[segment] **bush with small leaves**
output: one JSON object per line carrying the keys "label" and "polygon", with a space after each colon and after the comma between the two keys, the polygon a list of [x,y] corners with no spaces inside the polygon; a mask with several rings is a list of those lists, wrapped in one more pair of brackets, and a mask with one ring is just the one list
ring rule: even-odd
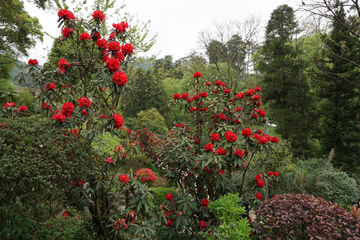
{"label": "bush with small leaves", "polygon": [[338,205],[325,200],[320,197],[315,197],[311,195],[299,194],[283,194],[267,200],[260,205],[256,212],[257,219],[254,225],[254,235],[260,239],[348,239],[360,239],[360,218],[352,214]]}

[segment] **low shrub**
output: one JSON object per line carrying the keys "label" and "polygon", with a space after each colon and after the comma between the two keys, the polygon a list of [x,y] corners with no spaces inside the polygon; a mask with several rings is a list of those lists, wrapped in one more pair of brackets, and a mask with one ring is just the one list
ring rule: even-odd
{"label": "low shrub", "polygon": [[320,197],[315,197],[311,195],[299,194],[284,194],[267,200],[260,205],[256,212],[257,219],[254,225],[254,230],[255,236],[261,239],[347,239],[359,239],[360,235],[360,218],[353,215],[338,205],[325,200]]}

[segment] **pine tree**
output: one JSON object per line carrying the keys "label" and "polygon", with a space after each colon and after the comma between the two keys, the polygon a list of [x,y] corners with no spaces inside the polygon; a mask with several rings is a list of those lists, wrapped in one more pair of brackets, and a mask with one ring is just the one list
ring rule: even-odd
{"label": "pine tree", "polygon": [[281,5],[271,13],[271,17],[266,28],[266,39],[264,45],[255,58],[257,63],[256,67],[262,74],[262,80],[264,103],[269,105],[268,116],[279,125],[276,130],[284,138],[290,141],[297,155],[307,156],[312,154],[311,148],[309,142],[311,135],[311,131],[315,120],[312,111],[314,103],[313,97],[310,93],[310,88],[308,80],[302,72],[305,68],[304,62],[301,58],[301,39],[296,39],[296,36],[299,32],[293,9],[286,5]]}

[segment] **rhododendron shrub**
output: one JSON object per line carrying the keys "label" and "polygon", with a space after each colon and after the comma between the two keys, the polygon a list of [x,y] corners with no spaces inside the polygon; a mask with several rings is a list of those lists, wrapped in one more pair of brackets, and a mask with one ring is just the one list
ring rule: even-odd
{"label": "rhododendron shrub", "polygon": [[[261,88],[250,89],[246,92],[235,93],[228,89],[225,84],[218,80],[209,82],[201,78],[201,73],[196,72],[193,79],[188,86],[193,88],[194,95],[189,97],[187,93],[175,93],[170,105],[180,105],[182,109],[189,114],[191,122],[187,124],[176,124],[171,130],[162,146],[156,153],[158,166],[167,170],[166,177],[178,185],[186,196],[191,196],[192,200],[196,203],[193,208],[185,211],[191,211],[192,221],[183,222],[164,227],[170,228],[181,235],[181,229],[189,229],[188,235],[196,236],[199,230],[211,231],[211,224],[206,225],[197,221],[201,219],[207,222],[214,217],[207,206],[210,201],[215,200],[229,192],[235,193],[246,200],[259,203],[263,198],[261,193],[265,193],[264,187],[267,181],[274,181],[279,174],[269,174],[259,173],[250,186],[244,186],[245,177],[251,165],[255,153],[276,148],[278,140],[257,130],[254,126],[262,124],[266,121],[266,112],[260,108]],[[239,186],[228,186],[234,172],[239,172],[242,177]],[[175,217],[178,211],[183,211],[179,205],[184,200],[172,201],[169,208],[174,210]],[[169,219],[174,222],[181,221],[171,215]],[[196,229],[192,226],[201,226]]]}

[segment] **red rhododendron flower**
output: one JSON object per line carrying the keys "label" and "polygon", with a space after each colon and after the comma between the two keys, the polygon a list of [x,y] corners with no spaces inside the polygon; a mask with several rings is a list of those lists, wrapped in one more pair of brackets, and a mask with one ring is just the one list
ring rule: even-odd
{"label": "red rhododendron flower", "polygon": [[79,184],[83,186],[85,182],[82,180],[78,182],[80,183]]}
{"label": "red rhododendron flower", "polygon": [[219,133],[212,133],[210,139],[212,141],[216,141],[220,140],[220,138],[218,134]]}
{"label": "red rhododendron flower", "polygon": [[81,41],[90,40],[90,36],[87,32],[83,32],[83,34],[82,32],[79,38]]}
{"label": "red rhododendron flower", "polygon": [[126,44],[121,47],[122,54],[123,53],[125,56],[133,53],[133,46],[129,43]]}
{"label": "red rhododendron flower", "polygon": [[81,108],[85,106],[85,107],[89,108],[91,105],[91,103],[89,99],[85,97],[81,97],[83,98],[80,98],[77,100],[79,104],[79,108],[80,106]]}
{"label": "red rhododendron flower", "polygon": [[69,63],[63,58],[59,60],[58,63],[59,71],[60,71],[64,73],[66,72],[66,68],[70,67],[71,65],[71,63]]}
{"label": "red rhododendron flower", "polygon": [[188,93],[183,93],[181,96],[182,99],[187,100],[189,98]]}
{"label": "red rhododendron flower", "polygon": [[28,107],[26,106],[19,106],[18,111],[19,112],[23,112],[28,111]]}
{"label": "red rhododendron flower", "polygon": [[207,207],[209,203],[208,199],[205,198],[201,200],[201,205],[206,207],[206,205]]}
{"label": "red rhododendron flower", "polygon": [[175,99],[180,99],[180,94],[179,93],[175,93],[173,97]]}
{"label": "red rhododendron flower", "polygon": [[236,111],[238,112],[243,110],[242,109],[241,107],[236,107]]}
{"label": "red rhododendron flower", "polygon": [[118,59],[114,58],[108,58],[107,62],[106,60],[106,65],[108,68],[110,72],[115,72],[119,70],[120,66],[120,61]]}
{"label": "red rhododendron flower", "polygon": [[145,168],[146,169],[141,169],[137,171],[135,175],[136,175],[139,180],[140,177],[141,181],[146,182],[153,182],[157,180],[157,178],[153,172],[152,170]]}
{"label": "red rhododendron flower", "polygon": [[257,198],[260,200],[262,200],[262,195],[260,193],[256,193],[255,196]]}
{"label": "red rhododendron flower", "polygon": [[45,103],[41,103],[41,106],[44,110],[48,110],[52,108],[50,107],[52,106],[48,105],[48,103],[44,102]]}
{"label": "red rhododendron flower", "polygon": [[197,100],[198,99],[201,97],[197,94],[196,94],[192,97]]}
{"label": "red rhododendron flower", "polygon": [[164,213],[166,215],[169,217],[170,217],[170,212],[165,210]]}
{"label": "red rhododendron flower", "polygon": [[232,131],[227,131],[224,135],[227,141],[230,142],[234,142],[238,139],[237,138],[236,134],[231,132]]}
{"label": "red rhododendron flower", "polygon": [[115,122],[115,124],[114,128],[116,129],[120,129],[123,125],[124,122],[122,116],[117,113],[116,112],[113,116],[113,118]]}
{"label": "red rhododendron flower", "polygon": [[279,174],[277,172],[273,172],[273,175],[277,177],[279,177]]}
{"label": "red rhododendron flower", "polygon": [[99,90],[102,91],[106,91],[106,87],[104,87],[104,89],[100,86],[99,85]]}
{"label": "red rhododendron flower", "polygon": [[107,163],[111,164],[115,161],[114,160],[110,158],[112,157],[108,157],[106,160]]}
{"label": "red rhododendron flower", "polygon": [[170,227],[172,225],[173,221],[171,219],[167,219],[167,224],[166,222],[165,226]]}
{"label": "red rhododendron flower", "polygon": [[209,82],[206,82],[205,84],[206,86],[210,86],[213,85]]}
{"label": "red rhododendron flower", "polygon": [[208,226],[204,220],[200,220],[202,221],[199,221],[199,227],[202,231],[203,230]]}
{"label": "red rhododendron flower", "polygon": [[204,92],[200,93],[200,95],[202,98],[206,98],[208,94],[206,93],[208,92]]}
{"label": "red rhododendron flower", "polygon": [[88,113],[84,108],[82,111],[82,115],[87,115]]}
{"label": "red rhododendron flower", "polygon": [[58,114],[56,114],[52,116],[52,120],[60,120],[61,122],[65,122],[66,118],[66,116],[60,113]]}
{"label": "red rhododendron flower", "polygon": [[250,128],[245,128],[244,130],[243,128],[242,135],[245,137],[250,137],[252,134],[252,132]]}
{"label": "red rhododendron flower", "polygon": [[71,186],[76,186],[77,184],[77,182],[75,181],[73,182],[72,182]]}
{"label": "red rhododendron flower", "polygon": [[58,16],[61,20],[62,18],[67,20],[71,19],[75,21],[75,17],[74,14],[66,9],[60,9],[58,13]]}
{"label": "red rhododendron flower", "polygon": [[101,49],[106,49],[108,47],[107,44],[107,40],[105,39],[100,39],[98,40],[97,40],[96,44],[97,46],[103,48]]}
{"label": "red rhododendron flower", "polygon": [[225,89],[223,92],[227,94],[231,92],[231,90],[229,89]]}
{"label": "red rhododendron flower", "polygon": [[68,102],[63,104],[61,114],[67,115],[75,113],[74,112],[75,107],[74,104],[72,102]]}
{"label": "red rhododendron flower", "polygon": [[258,86],[257,88],[256,86],[254,90],[258,92],[262,91],[260,90],[262,89]]}
{"label": "red rhododendron flower", "polygon": [[270,176],[274,175],[273,174],[273,172],[269,171],[268,171],[267,175]]}
{"label": "red rhododendron flower", "polygon": [[98,32],[92,32],[90,37],[94,40],[92,41],[96,41],[101,38],[101,34]]}
{"label": "red rhododendron flower", "polygon": [[126,175],[128,174],[123,174],[125,175],[120,175],[119,179],[120,183],[128,183],[129,179],[130,178]]}
{"label": "red rhododendron flower", "polygon": [[225,114],[221,113],[219,115],[220,120],[224,121],[228,118],[227,117]]}
{"label": "red rhododendron flower", "polygon": [[5,110],[6,109],[9,107],[13,107],[17,105],[13,102],[9,103],[8,101],[4,106]]}
{"label": "red rhododendron flower", "polygon": [[119,52],[121,48],[120,44],[119,43],[114,41],[110,41],[108,45],[108,50],[110,51]]}
{"label": "red rhododendron flower", "polygon": [[264,180],[259,180],[256,182],[258,187],[264,187],[265,185],[265,184]]}
{"label": "red rhododendron flower", "polygon": [[198,78],[201,77],[201,73],[199,72],[195,72],[194,74],[194,78]]}
{"label": "red rhododendron flower", "polygon": [[209,173],[212,172],[212,167],[210,170],[206,165],[204,169],[204,170]]}
{"label": "red rhododendron flower", "polygon": [[28,65],[38,65],[38,63],[37,59],[29,59],[28,61]]}
{"label": "red rhododendron flower", "polygon": [[252,117],[253,119],[257,119],[258,115],[254,113],[253,112]]}
{"label": "red rhododendron flower", "polygon": [[114,39],[116,35],[116,32],[114,31],[109,35],[109,39]]}
{"label": "red rhododendron flower", "polygon": [[255,100],[260,100],[261,98],[261,96],[257,95],[256,95],[252,98]]}
{"label": "red rhododendron flower", "polygon": [[126,74],[125,73],[120,71],[121,72],[118,72],[114,73],[112,78],[113,82],[118,84],[121,87],[125,86],[127,82],[128,79]]}
{"label": "red rhododendron flower", "polygon": [[265,117],[266,115],[265,111],[261,109],[260,110],[259,108],[258,113],[261,117]]}
{"label": "red rhododendron flower", "polygon": [[239,99],[241,99],[246,95],[242,92],[239,93],[235,96]]}
{"label": "red rhododendron flower", "polygon": [[272,137],[271,140],[271,142],[275,143],[279,143],[279,139],[276,137]]}
{"label": "red rhododendron flower", "polygon": [[124,61],[125,58],[122,52],[115,52],[115,53],[114,57],[120,61]]}
{"label": "red rhododendron flower", "polygon": [[259,143],[260,143],[264,145],[268,142],[267,138],[265,137],[261,137],[258,139]]}
{"label": "red rhododendron flower", "polygon": [[235,155],[242,158],[243,156],[244,158],[244,152],[241,150],[236,149],[235,153],[233,154]]}
{"label": "red rhododendron flower", "polygon": [[46,85],[46,90],[55,90],[56,89],[56,85],[55,84],[51,82],[51,83],[48,84],[50,85]]}
{"label": "red rhododendron flower", "polygon": [[212,151],[214,147],[213,144],[209,143],[206,143],[208,144],[204,144],[206,145],[204,146],[206,151]]}
{"label": "red rhododendron flower", "polygon": [[216,152],[218,155],[222,155],[226,156],[226,149],[224,149],[221,147],[217,149]]}
{"label": "red rhododendron flower", "polygon": [[122,22],[118,24],[113,23],[115,24],[111,25],[121,34],[122,32],[126,32],[126,29],[129,27],[127,22]]}
{"label": "red rhododendron flower", "polygon": [[64,27],[66,28],[62,29],[62,33],[64,38],[66,38],[70,36],[73,31],[71,28]]}
{"label": "red rhododendron flower", "polygon": [[166,199],[169,201],[173,199],[173,195],[168,193],[166,195]]}
{"label": "red rhododendron flower", "polygon": [[261,174],[257,174],[254,179],[256,181],[260,180],[262,177],[262,175]]}
{"label": "red rhododendron flower", "polygon": [[221,81],[220,80],[216,80],[215,83],[216,86],[220,86],[221,85]]}
{"label": "red rhododendron flower", "polygon": [[97,20],[103,22],[103,20],[105,17],[105,16],[101,10],[97,10],[93,12],[92,16],[94,20]]}

